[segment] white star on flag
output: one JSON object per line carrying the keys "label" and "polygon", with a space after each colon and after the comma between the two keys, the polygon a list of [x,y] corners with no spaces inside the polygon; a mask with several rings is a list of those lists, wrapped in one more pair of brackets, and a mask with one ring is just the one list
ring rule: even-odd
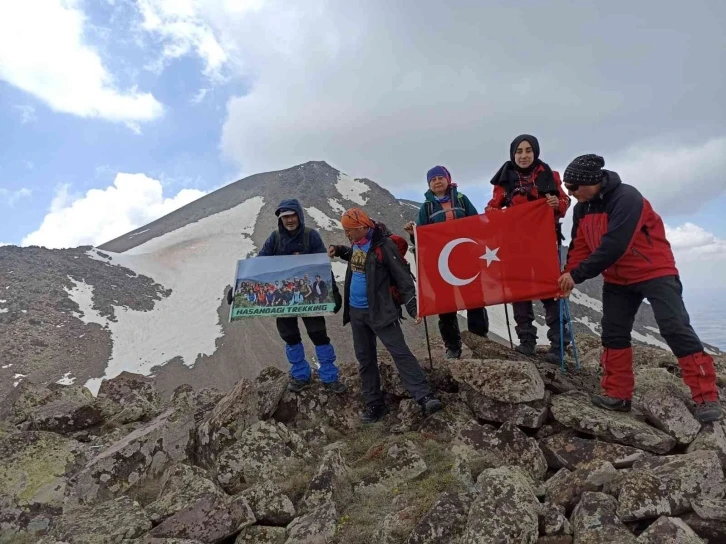
{"label": "white star on flag", "polygon": [[485,245],[486,253],[479,258],[483,260],[486,260],[487,264],[487,269],[493,261],[501,261],[497,254],[500,248],[491,249],[486,246]]}

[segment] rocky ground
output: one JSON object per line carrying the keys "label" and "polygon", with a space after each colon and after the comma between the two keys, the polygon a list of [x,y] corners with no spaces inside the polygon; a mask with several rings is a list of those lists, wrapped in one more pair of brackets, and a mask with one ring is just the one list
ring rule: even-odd
{"label": "rocky ground", "polygon": [[[672,355],[654,348],[636,347],[636,398],[633,414],[608,413],[591,406],[587,396],[598,389],[598,338],[581,336],[582,367],[578,372],[570,362],[565,373],[539,358],[523,358],[496,343],[465,335],[472,357],[449,363],[437,359],[427,373],[447,407],[425,419],[403,390],[391,361],[381,354],[381,373],[388,404],[395,410],[380,423],[363,428],[357,422],[361,399],[356,368],[344,365],[341,377],[351,390],[343,396],[330,395],[318,383],[297,396],[286,392],[287,374],[270,366],[254,380],[241,380],[228,392],[180,386],[169,399],[161,398],[151,379],[126,373],[103,383],[96,398],[81,386],[43,385],[22,381],[0,405],[0,543],[133,543],[145,544],[244,543],[291,544],[304,543],[463,544],[494,543],[726,543],[726,421],[701,426],[692,416],[693,406]],[[718,359],[719,387],[726,387],[726,361]]]}

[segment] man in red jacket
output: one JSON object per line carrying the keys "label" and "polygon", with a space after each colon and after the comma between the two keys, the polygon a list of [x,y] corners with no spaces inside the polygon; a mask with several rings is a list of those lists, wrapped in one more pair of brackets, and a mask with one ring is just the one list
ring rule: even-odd
{"label": "man in red jacket", "polygon": [[703,423],[720,419],[723,413],[718,399],[714,364],[691,325],[682,297],[682,288],[671,247],[666,238],[664,224],[649,202],[634,187],[622,183],[617,173],[604,169],[604,159],[596,155],[582,155],[571,162],[564,174],[564,184],[568,191],[578,202],[574,209],[574,222],[565,273],[559,279],[560,289],[568,296],[575,285],[602,274],[604,279],[603,292],[602,343],[604,348],[601,363],[603,370],[601,384],[604,394],[591,397],[594,405],[610,410],[630,411],[634,385],[631,334],[635,316],[644,298],[650,302],[660,333],[678,359],[684,381],[689,388],[696,406],[695,417]]}

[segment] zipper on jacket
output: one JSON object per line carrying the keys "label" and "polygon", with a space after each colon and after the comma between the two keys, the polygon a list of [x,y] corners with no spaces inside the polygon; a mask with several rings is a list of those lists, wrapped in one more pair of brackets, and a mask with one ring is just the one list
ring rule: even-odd
{"label": "zipper on jacket", "polygon": [[652,261],[646,256],[633,247],[631,250],[634,255],[639,256],[646,260],[648,263],[652,264]]}
{"label": "zipper on jacket", "polygon": [[643,226],[643,231],[645,235],[647,240],[650,247],[652,247],[652,241],[648,228],[645,226]]}

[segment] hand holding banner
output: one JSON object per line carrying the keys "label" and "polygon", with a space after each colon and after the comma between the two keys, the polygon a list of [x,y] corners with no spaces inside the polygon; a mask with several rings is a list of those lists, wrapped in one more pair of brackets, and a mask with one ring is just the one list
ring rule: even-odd
{"label": "hand holding banner", "polygon": [[418,315],[426,316],[497,304],[556,297],[559,293],[558,280],[560,273],[553,210],[542,199],[502,210],[491,210],[485,214],[415,228],[417,273]]}

